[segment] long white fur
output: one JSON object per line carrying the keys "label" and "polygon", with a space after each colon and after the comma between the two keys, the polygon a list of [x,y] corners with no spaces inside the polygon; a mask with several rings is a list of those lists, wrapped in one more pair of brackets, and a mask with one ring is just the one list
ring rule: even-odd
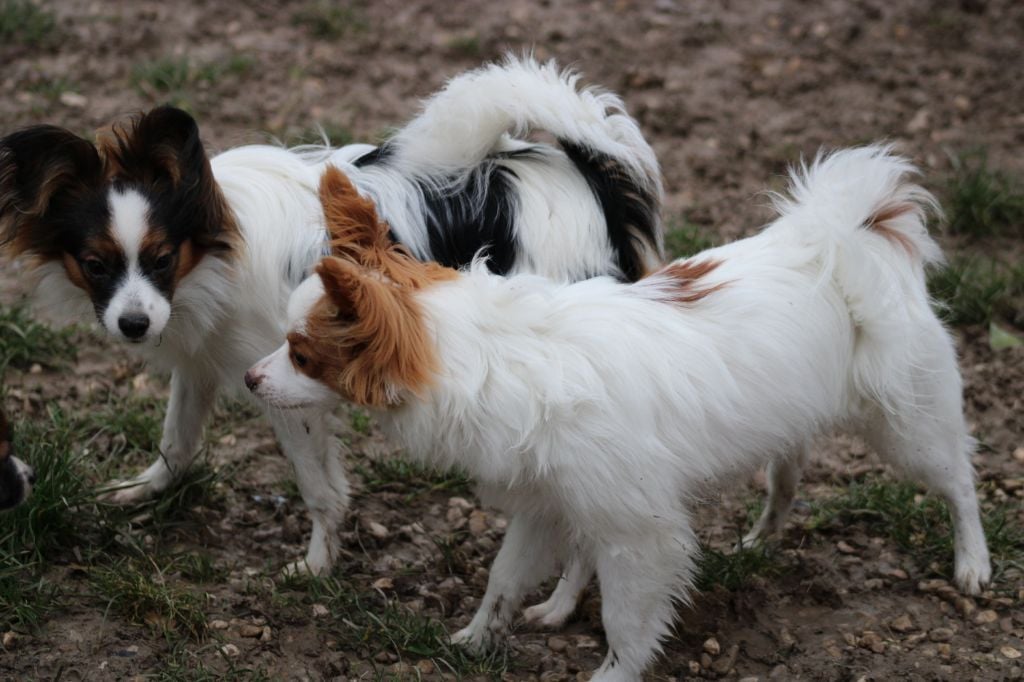
{"label": "long white fur", "polygon": [[[131,503],[164,489],[190,465],[198,446],[203,422],[220,388],[241,389],[244,370],[284,341],[287,299],[323,254],[326,240],[317,186],[326,163],[338,165],[396,227],[399,237],[421,258],[432,257],[426,232],[426,204],[416,179],[432,186],[455,189],[485,156],[527,144],[507,135],[542,128],[554,135],[611,154],[636,173],[635,182],[660,198],[660,179],[653,153],[615,96],[577,89],[577,76],[524,58],[455,77],[398,136],[387,166],[356,167],[353,161],[374,148],[355,144],[336,150],[309,147],[292,150],[260,145],[239,147],[211,159],[213,174],[239,224],[243,240],[233,263],[205,257],[175,291],[169,319],[141,349],[151,362],[174,373],[160,456],[144,473],[110,493],[114,502]],[[547,162],[527,164],[513,158],[500,161],[516,172],[515,223],[519,246],[514,270],[539,272],[562,281],[618,271],[602,210],[582,177],[559,149],[545,148],[536,153]],[[296,468],[299,487],[313,517],[313,538],[306,559],[295,567],[320,572],[330,570],[337,552],[337,528],[348,505],[348,488],[338,451],[323,422],[305,423],[293,412],[273,411],[270,415],[283,448]],[[43,267],[43,293],[60,297],[60,307],[87,302],[81,291],[70,287],[59,264]],[[649,266],[657,262],[658,248],[645,253]]]}
{"label": "long white fur", "polygon": [[[703,252],[693,259],[722,261],[699,285],[723,287],[691,305],[672,301],[678,283],[659,273],[631,286],[604,277],[567,285],[536,276],[496,277],[479,263],[456,280],[417,293],[442,367],[426,393],[405,392],[402,407],[376,413],[387,433],[411,455],[434,466],[463,468],[479,483],[483,499],[504,509],[512,519],[477,615],[453,640],[478,649],[503,633],[528,591],[566,562],[576,592],[595,569],[600,581],[609,654],[593,681],[639,681],[675,616],[674,602],[688,599],[698,549],[688,505],[717,481],[729,481],[767,464],[776,483],[754,541],[785,523],[803,454],[812,438],[839,426],[861,433],[896,470],[924,484],[950,502],[955,530],[956,583],[975,595],[991,576],[987,549],[980,523],[969,457],[973,447],[962,414],[960,379],[952,340],[930,308],[922,269],[941,256],[923,221],[931,196],[907,180],[914,167],[877,145],[823,156],[793,174],[791,198],[779,200],[780,217],[757,236]],[[872,216],[908,201],[914,208],[885,224],[912,245],[913,254],[868,225]],[[534,618],[563,617],[568,599],[558,598],[534,611]],[[295,371],[285,362],[264,382],[291,383]]]}

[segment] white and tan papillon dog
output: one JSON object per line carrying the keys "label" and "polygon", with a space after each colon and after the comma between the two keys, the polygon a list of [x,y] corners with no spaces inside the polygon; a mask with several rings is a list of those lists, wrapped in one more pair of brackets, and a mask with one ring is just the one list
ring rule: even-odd
{"label": "white and tan papillon dog", "polygon": [[501,277],[479,260],[462,272],[417,260],[387,238],[388,227],[340,171],[327,170],[321,190],[335,251],[291,297],[287,343],[250,369],[245,379],[255,395],[278,408],[319,415],[342,399],[370,407],[386,432],[411,456],[431,466],[464,468],[477,483],[483,500],[507,512],[511,519],[477,614],[453,640],[480,649],[505,632],[528,591],[563,567],[568,593],[532,610],[535,618],[549,614],[597,573],[609,652],[593,680],[640,680],[692,586],[698,549],[691,507],[717,484],[768,466],[769,500],[747,543],[782,529],[811,440],[838,427],[861,434],[893,468],[945,498],[950,507],[955,539],[955,581],[962,591],[976,595],[990,579],[990,561],[980,519],[970,455],[973,447],[962,412],[961,383],[953,342],[930,306],[923,271],[942,256],[924,225],[932,197],[908,179],[916,169],[886,147],[874,146],[826,154],[792,173],[790,197],[777,199],[780,217],[758,234],[668,265],[631,284],[604,277],[570,284],[527,273]]}

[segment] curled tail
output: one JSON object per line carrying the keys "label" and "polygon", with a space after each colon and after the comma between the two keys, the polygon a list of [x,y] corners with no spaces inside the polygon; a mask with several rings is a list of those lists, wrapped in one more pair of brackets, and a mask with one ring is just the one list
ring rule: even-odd
{"label": "curled tail", "polygon": [[910,161],[893,153],[891,145],[875,145],[818,155],[810,165],[804,164],[791,172],[790,198],[780,198],[775,202],[781,213],[780,227],[797,231],[797,241],[821,251],[822,278],[834,282],[842,293],[857,331],[854,368],[855,380],[863,392],[876,398],[889,412],[896,412],[899,404],[915,403],[912,382],[905,381],[914,371],[922,328],[943,334],[931,306],[925,283],[924,267],[944,260],[940,248],[927,232],[927,215],[939,209],[933,195],[909,179],[919,172]]}
{"label": "curled tail", "polygon": [[581,89],[578,74],[560,70],[553,61],[542,64],[530,57],[518,58],[510,56],[500,63],[488,65],[453,78],[444,89],[426,101],[420,114],[387,143],[388,151],[410,171],[429,177],[446,176],[457,181],[476,171],[489,157],[521,148],[508,135],[522,139],[532,132],[545,131],[557,139],[567,157],[584,178],[605,214],[609,239],[618,254],[622,271],[630,280],[640,277],[644,270],[660,262],[663,248],[659,215],[662,196],[661,174],[654,153],[617,95],[590,87]]}

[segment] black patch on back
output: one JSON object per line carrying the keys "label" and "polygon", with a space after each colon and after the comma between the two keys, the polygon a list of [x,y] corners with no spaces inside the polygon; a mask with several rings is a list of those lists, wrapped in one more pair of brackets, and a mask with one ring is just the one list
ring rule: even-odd
{"label": "black patch on back", "polygon": [[360,168],[385,162],[393,156],[394,152],[394,148],[392,144],[388,143],[384,143],[373,150],[357,158],[352,164]]}
{"label": "black patch on back", "polygon": [[600,205],[605,216],[608,238],[616,254],[617,263],[625,280],[636,281],[644,275],[645,268],[643,254],[646,247],[657,251],[657,214],[658,208],[656,195],[640,187],[617,159],[567,140],[559,139],[565,153],[585,178]]}
{"label": "black patch on back", "polygon": [[515,175],[512,171],[488,160],[460,186],[452,191],[440,191],[421,184],[427,210],[426,221],[430,250],[429,257],[447,267],[460,268],[470,264],[480,249],[485,249],[489,270],[500,275],[508,274],[516,261],[517,247],[513,226],[517,209],[515,191],[511,179]]}

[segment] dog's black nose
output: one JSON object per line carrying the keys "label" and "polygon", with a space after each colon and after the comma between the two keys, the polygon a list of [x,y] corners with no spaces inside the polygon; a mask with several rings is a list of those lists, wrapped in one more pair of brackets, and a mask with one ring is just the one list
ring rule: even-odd
{"label": "dog's black nose", "polygon": [[138,339],[144,336],[150,325],[150,321],[147,315],[143,314],[126,314],[119,317],[118,321],[118,325],[123,334],[130,339]]}
{"label": "dog's black nose", "polygon": [[263,377],[256,375],[250,368],[245,374],[244,378],[245,384],[250,391],[255,390],[257,386],[261,383]]}
{"label": "dog's black nose", "polygon": [[35,470],[33,468],[29,468],[27,474],[27,480],[30,485],[35,485],[37,478]]}

